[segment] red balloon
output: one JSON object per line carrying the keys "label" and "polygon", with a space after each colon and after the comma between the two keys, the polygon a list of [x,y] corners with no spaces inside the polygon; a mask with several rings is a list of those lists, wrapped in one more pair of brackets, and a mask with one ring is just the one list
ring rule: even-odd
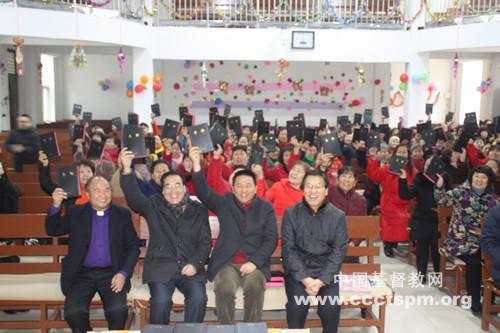
{"label": "red balloon", "polygon": [[142,93],[144,89],[145,88],[141,85],[140,84],[136,85],[134,89],[136,93]]}
{"label": "red balloon", "polygon": [[400,81],[403,82],[407,82],[409,78],[407,74],[405,73],[404,73],[400,75]]}
{"label": "red balloon", "polygon": [[375,85],[379,85],[381,82],[381,80],[380,79],[376,79],[374,82]]}
{"label": "red balloon", "polygon": [[160,92],[162,88],[161,84],[159,83],[155,83],[153,86],[154,93],[155,92]]}
{"label": "red balloon", "polygon": [[354,99],[351,104],[353,106],[359,106],[360,105],[360,101],[356,99]]}

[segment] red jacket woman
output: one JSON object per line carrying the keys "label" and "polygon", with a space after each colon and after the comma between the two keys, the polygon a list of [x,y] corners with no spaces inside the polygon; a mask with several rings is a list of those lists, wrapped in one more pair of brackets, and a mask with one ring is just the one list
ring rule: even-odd
{"label": "red jacket woman", "polygon": [[[381,185],[382,191],[380,207],[381,215],[381,238],[384,242],[384,248],[385,254],[389,257],[394,256],[392,251],[397,245],[397,241],[408,241],[408,221],[410,216],[408,212],[408,201],[401,199],[399,195],[399,175],[389,172],[389,163],[381,166],[379,161],[373,155],[368,159],[367,170],[367,175],[369,179],[374,181]],[[404,145],[399,145],[394,152],[393,157],[397,156],[408,157],[408,148]],[[407,164],[406,168],[407,180],[409,184],[413,184],[413,171],[411,165]]]}

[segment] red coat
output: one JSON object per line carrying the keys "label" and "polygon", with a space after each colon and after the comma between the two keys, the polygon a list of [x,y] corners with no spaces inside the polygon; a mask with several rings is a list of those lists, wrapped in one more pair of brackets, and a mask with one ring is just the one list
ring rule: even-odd
{"label": "red coat", "polygon": [[348,216],[363,216],[367,215],[367,205],[366,198],[359,194],[354,189],[346,193],[345,193],[336,186],[329,186],[328,199],[333,205],[341,210]]}
{"label": "red coat", "polygon": [[[281,163],[277,163],[275,167],[269,168],[267,166],[267,161],[268,160],[264,159],[262,164],[265,178],[274,182],[279,182],[281,179],[288,178],[288,173],[285,169]],[[288,161],[288,170],[290,170],[299,159],[300,161],[300,155],[292,153]]]}
{"label": "red coat", "polygon": [[273,184],[270,189],[265,192],[264,198],[272,203],[273,207],[275,210],[277,216],[283,216],[286,209],[302,200],[303,196],[303,190],[294,188],[290,183],[288,179],[281,179],[280,181]]}
{"label": "red coat", "polygon": [[[388,172],[389,165],[380,166],[380,162],[373,158],[369,158],[367,166],[367,175],[369,179],[374,181],[381,185],[382,191],[380,207],[381,213],[381,239],[384,241],[395,242],[408,240],[408,221],[410,216],[408,212],[408,201],[404,200],[399,197],[399,176]],[[407,166],[407,180],[409,184],[413,184],[413,179],[410,174]]]}
{"label": "red coat", "polygon": [[476,147],[472,144],[467,144],[466,149],[466,153],[469,160],[470,166],[473,167],[486,164],[486,163],[489,159],[488,157],[484,157],[482,153],[476,149]]}

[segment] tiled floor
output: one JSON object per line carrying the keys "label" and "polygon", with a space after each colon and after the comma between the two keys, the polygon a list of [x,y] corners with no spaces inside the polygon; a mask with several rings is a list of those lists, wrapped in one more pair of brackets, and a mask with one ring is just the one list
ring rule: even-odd
{"label": "tiled floor", "polygon": [[[480,319],[473,316],[469,310],[463,309],[458,306],[444,306],[446,305],[432,306],[428,305],[412,306],[396,305],[388,305],[386,319],[386,333],[477,333],[482,332],[480,325]],[[382,265],[382,270],[385,278],[391,283],[391,276],[393,272],[406,274],[406,276],[415,271],[414,267],[407,265],[405,257],[387,258],[382,255],[377,259]],[[405,296],[420,295],[432,296],[434,300],[439,300],[446,295],[434,287],[427,287],[411,288],[406,285],[402,288],[394,288],[397,295]],[[340,329],[339,332],[348,333],[376,333],[376,328],[353,328],[349,329]],[[355,316],[359,315],[359,310],[348,310],[341,313],[343,317]],[[38,317],[36,312],[30,312],[30,313],[14,315],[13,317],[20,316],[34,318]],[[34,330],[17,330],[11,332],[24,333],[34,333]],[[0,311],[0,320],[5,320],[6,316],[11,317]],[[274,316],[284,318],[284,313],[275,313],[271,315]],[[311,333],[320,333],[321,329],[312,329]],[[53,332],[69,332],[69,330],[53,330]],[[208,314],[206,319],[214,319],[212,314]],[[498,332],[494,328],[490,328],[490,332]],[[182,318],[180,314],[176,314],[172,315]],[[5,330],[0,330],[1,333],[8,332]],[[310,316],[317,316],[314,312]],[[137,325],[132,329],[138,329]]]}

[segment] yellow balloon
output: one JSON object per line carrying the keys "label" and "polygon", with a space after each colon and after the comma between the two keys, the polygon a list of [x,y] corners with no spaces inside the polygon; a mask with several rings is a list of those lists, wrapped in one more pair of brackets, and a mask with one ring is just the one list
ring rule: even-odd
{"label": "yellow balloon", "polygon": [[149,80],[147,76],[146,75],[142,75],[140,79],[140,81],[142,85],[146,85],[147,84]]}
{"label": "yellow balloon", "polygon": [[161,79],[161,76],[159,74],[155,74],[153,77],[154,84],[155,83],[160,83]]}

